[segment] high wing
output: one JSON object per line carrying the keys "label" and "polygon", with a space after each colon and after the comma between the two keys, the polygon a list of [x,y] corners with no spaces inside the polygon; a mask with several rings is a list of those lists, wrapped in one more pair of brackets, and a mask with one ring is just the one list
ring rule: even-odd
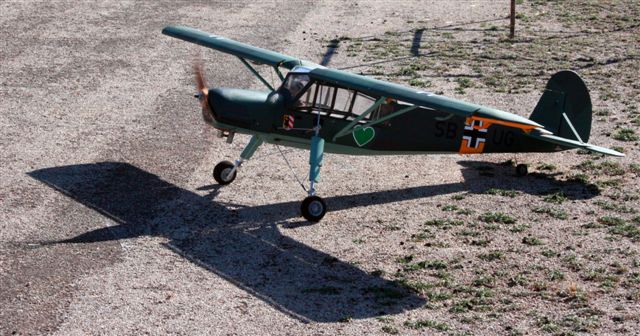
{"label": "high wing", "polygon": [[399,85],[378,80],[344,71],[326,68],[314,63],[265,49],[253,46],[185,26],[169,26],[163,29],[163,34],[197,44],[259,63],[277,67],[281,66],[290,70],[297,66],[303,66],[312,70],[309,74],[312,78],[336,84],[343,87],[350,88],[367,93],[392,98],[421,107],[436,109],[459,116],[468,117],[473,115],[521,125],[530,128],[540,128],[544,126],[525,118],[502,111],[445,97]]}
{"label": "high wing", "polygon": [[253,46],[212,34],[207,33],[193,28],[182,26],[167,26],[162,31],[163,34],[197,44],[223,52],[237,56],[243,59],[247,59],[257,63],[269,65],[275,67],[281,66],[290,70],[296,66],[319,67],[319,65],[265,49]]}
{"label": "high wing", "polygon": [[417,106],[441,111],[455,115],[465,117],[475,116],[473,117],[492,119],[497,124],[509,124],[526,129],[543,128],[540,124],[521,116],[491,108],[437,95],[429,92],[418,90],[412,88],[359,75],[344,71],[326,68],[316,68],[309,72],[310,77],[322,81],[349,88],[376,96],[382,96],[394,99]]}

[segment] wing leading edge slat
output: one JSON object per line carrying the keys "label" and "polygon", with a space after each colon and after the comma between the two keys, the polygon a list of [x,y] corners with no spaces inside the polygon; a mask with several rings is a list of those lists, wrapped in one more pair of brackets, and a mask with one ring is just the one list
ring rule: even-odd
{"label": "wing leading edge slat", "polygon": [[316,67],[315,64],[269,50],[249,45],[192,28],[183,26],[167,26],[162,31],[163,34],[189,42],[197,44],[259,63],[274,66],[281,66],[290,69],[300,65]]}

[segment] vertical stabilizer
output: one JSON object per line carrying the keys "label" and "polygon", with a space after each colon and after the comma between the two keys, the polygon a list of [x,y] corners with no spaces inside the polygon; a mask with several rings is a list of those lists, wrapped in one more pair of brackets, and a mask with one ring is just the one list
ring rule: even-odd
{"label": "vertical stabilizer", "polygon": [[592,106],[590,96],[587,88],[584,82],[577,73],[570,71],[560,71],[552,76],[547,85],[543,94],[530,117],[530,119],[540,124],[544,125],[545,129],[553,133],[557,136],[586,143],[589,139],[592,119]]}

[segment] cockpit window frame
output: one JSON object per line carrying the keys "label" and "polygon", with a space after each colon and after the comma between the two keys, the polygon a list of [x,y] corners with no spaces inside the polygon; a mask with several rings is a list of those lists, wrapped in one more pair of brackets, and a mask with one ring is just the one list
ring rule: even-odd
{"label": "cockpit window frame", "polygon": [[[304,113],[317,113],[337,119],[342,120],[353,120],[360,115],[352,111],[359,95],[369,98],[374,102],[380,98],[362,91],[318,80],[311,77],[309,82],[300,90],[296,96],[291,98],[287,105],[291,108]],[[317,104],[319,91],[321,86],[329,88],[333,90],[331,94],[331,102],[329,108],[319,108]],[[348,110],[336,110],[336,103],[338,90],[345,90],[349,92]],[[311,88],[315,84],[312,100],[310,100],[310,105],[296,106],[296,104]],[[308,73],[302,72],[288,73],[282,86],[282,88],[291,75],[305,75]],[[360,123],[364,123],[374,121],[371,117],[373,113],[361,120]]]}

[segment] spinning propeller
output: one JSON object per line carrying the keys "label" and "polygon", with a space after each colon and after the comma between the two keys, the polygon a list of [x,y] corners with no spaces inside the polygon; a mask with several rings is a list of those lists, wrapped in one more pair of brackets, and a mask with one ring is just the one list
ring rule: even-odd
{"label": "spinning propeller", "polygon": [[202,115],[205,121],[209,122],[212,121],[212,112],[210,108],[208,98],[209,90],[206,83],[203,67],[203,63],[201,58],[195,58],[193,65],[193,69],[195,77],[196,82],[197,92],[194,96],[198,99],[202,108]]}

